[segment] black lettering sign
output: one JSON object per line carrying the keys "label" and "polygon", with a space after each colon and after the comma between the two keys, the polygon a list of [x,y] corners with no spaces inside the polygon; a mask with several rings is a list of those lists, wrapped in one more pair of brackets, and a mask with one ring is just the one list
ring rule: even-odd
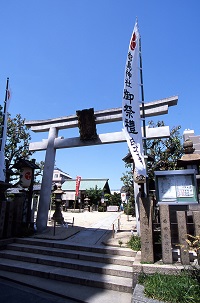
{"label": "black lettering sign", "polygon": [[126,66],[128,70],[129,68],[130,72],[132,70],[131,61],[128,61]]}
{"label": "black lettering sign", "polygon": [[125,81],[126,87],[128,87],[132,88],[130,79],[126,78]]}
{"label": "black lettering sign", "polygon": [[133,58],[133,57],[130,51],[128,54],[128,58],[131,62]]}
{"label": "black lettering sign", "polygon": [[135,121],[131,120],[125,119],[125,127],[126,127],[128,132],[134,134],[138,134],[138,133],[135,128]]}
{"label": "black lettering sign", "polygon": [[134,95],[130,93],[127,89],[124,89],[124,98],[125,100],[129,100],[130,102],[131,104],[131,102],[134,98]]}
{"label": "black lettering sign", "polygon": [[138,147],[136,144],[134,139],[132,137],[130,140],[130,143],[133,148],[134,153],[138,156],[138,160],[143,164],[143,161],[140,155],[139,156]]}
{"label": "black lettering sign", "polygon": [[130,117],[128,118],[133,118],[133,114],[136,113],[132,110],[132,106],[125,104],[124,106],[124,110],[126,114],[126,116]]}
{"label": "black lettering sign", "polygon": [[132,76],[132,74],[130,70],[128,69],[126,69],[126,77],[128,77],[130,79]]}

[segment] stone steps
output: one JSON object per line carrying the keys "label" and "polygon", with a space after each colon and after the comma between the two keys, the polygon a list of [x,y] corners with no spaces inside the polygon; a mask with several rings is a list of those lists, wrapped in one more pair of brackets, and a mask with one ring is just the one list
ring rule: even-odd
{"label": "stone steps", "polygon": [[92,252],[97,253],[107,254],[123,256],[128,256],[133,257],[137,254],[133,250],[126,248],[105,246],[101,246],[93,245],[95,246],[88,245],[90,246],[85,245],[77,244],[79,243],[74,244],[64,243],[64,241],[56,241],[43,239],[41,240],[34,238],[16,238],[14,243],[28,244],[36,246],[48,247],[53,248],[58,248],[69,249],[79,251],[86,251],[92,253]]}
{"label": "stone steps", "polygon": [[91,272],[103,274],[117,276],[121,276],[125,277],[132,278],[132,270],[131,266],[116,265],[106,263],[102,263],[89,261],[85,262],[85,260],[76,259],[72,259],[63,257],[44,255],[36,253],[32,253],[21,251],[19,256],[19,251],[13,251],[9,249],[2,252],[0,252],[0,258],[13,260],[20,261],[37,264],[41,264],[50,266],[66,268],[67,269],[71,269]]}
{"label": "stone steps", "polygon": [[7,250],[18,251],[28,253],[32,253],[46,255],[51,255],[56,257],[60,257],[73,259],[77,259],[85,261],[101,262],[106,263],[119,265],[130,266],[131,268],[133,261],[133,257],[130,256],[114,255],[109,254],[105,253],[96,253],[88,251],[83,251],[64,248],[45,247],[32,245],[25,245],[18,243],[13,243],[7,247]]}
{"label": "stone steps", "polygon": [[[62,281],[47,279],[29,275],[27,280],[27,275],[18,273],[11,272],[0,270],[0,279],[7,282],[12,285],[13,281],[16,285],[24,290],[27,286],[29,293],[36,291],[36,294],[38,291],[45,295],[53,295],[55,302],[66,302],[94,303],[100,303],[104,302],[109,303],[131,303],[133,294],[132,293],[120,292],[112,290],[105,289],[74,284]],[[16,297],[17,303],[18,301]]]}
{"label": "stone steps", "polygon": [[27,238],[28,239],[16,239],[15,243],[7,245],[6,249],[0,251],[0,270],[26,275],[38,277],[53,280],[100,288],[121,292],[132,293],[133,287],[133,271],[132,266],[134,259],[134,252],[128,249],[119,248],[97,247],[92,247],[72,245],[56,242]]}

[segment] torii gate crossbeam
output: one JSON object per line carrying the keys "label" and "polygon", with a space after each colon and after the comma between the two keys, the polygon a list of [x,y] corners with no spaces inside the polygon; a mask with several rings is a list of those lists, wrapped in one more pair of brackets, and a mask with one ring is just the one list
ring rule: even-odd
{"label": "torii gate crossbeam", "polygon": [[[124,142],[126,141],[123,132],[118,132],[98,135],[97,139],[92,141],[82,142],[79,137],[77,138],[59,138],[58,133],[60,129],[74,128],[78,126],[78,119],[76,115],[64,117],[44,120],[25,121],[25,125],[35,132],[44,132],[48,131],[49,133],[48,139],[40,142],[31,142],[29,148],[32,151],[46,150],[45,161],[40,196],[37,218],[37,230],[42,231],[46,228],[47,224],[50,199],[54,166],[56,153],[56,149],[63,148],[78,147],[83,146]],[[167,114],[169,106],[177,105],[178,99],[178,95],[173,97],[167,98],[144,104],[145,117],[149,117]],[[117,122],[122,120],[122,108],[114,108],[116,109],[103,110],[94,112],[95,120],[96,124],[108,123],[113,122]],[[165,137],[169,136],[169,126],[164,127],[154,128],[147,128],[146,138],[152,138]]]}

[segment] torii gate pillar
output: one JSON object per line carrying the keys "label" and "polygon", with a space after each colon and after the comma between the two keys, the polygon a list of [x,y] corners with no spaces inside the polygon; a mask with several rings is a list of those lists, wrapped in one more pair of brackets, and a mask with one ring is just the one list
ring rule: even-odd
{"label": "torii gate pillar", "polygon": [[56,149],[54,147],[54,141],[58,134],[58,130],[54,127],[53,127],[49,129],[49,133],[47,146],[43,174],[42,183],[41,187],[40,202],[38,208],[38,213],[36,222],[37,230],[39,232],[43,231],[46,227],[47,222],[48,218],[48,214],[50,203],[51,192],[52,186],[52,181],[54,166],[56,153]]}

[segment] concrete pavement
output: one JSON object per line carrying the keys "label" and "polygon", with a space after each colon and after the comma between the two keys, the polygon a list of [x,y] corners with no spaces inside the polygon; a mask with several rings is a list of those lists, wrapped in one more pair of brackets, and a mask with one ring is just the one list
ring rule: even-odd
{"label": "concrete pavement", "polygon": [[[72,243],[88,245],[100,245],[119,246],[119,240],[122,247],[125,247],[127,242],[130,238],[132,234],[136,227],[136,222],[135,217],[125,215],[123,212],[93,212],[63,212],[64,221],[69,223],[67,228],[63,226],[56,226],[54,229],[54,222],[50,221],[48,222],[48,226],[45,232],[34,235],[35,238],[64,241],[64,243]],[[73,228],[71,224],[74,220]]]}

